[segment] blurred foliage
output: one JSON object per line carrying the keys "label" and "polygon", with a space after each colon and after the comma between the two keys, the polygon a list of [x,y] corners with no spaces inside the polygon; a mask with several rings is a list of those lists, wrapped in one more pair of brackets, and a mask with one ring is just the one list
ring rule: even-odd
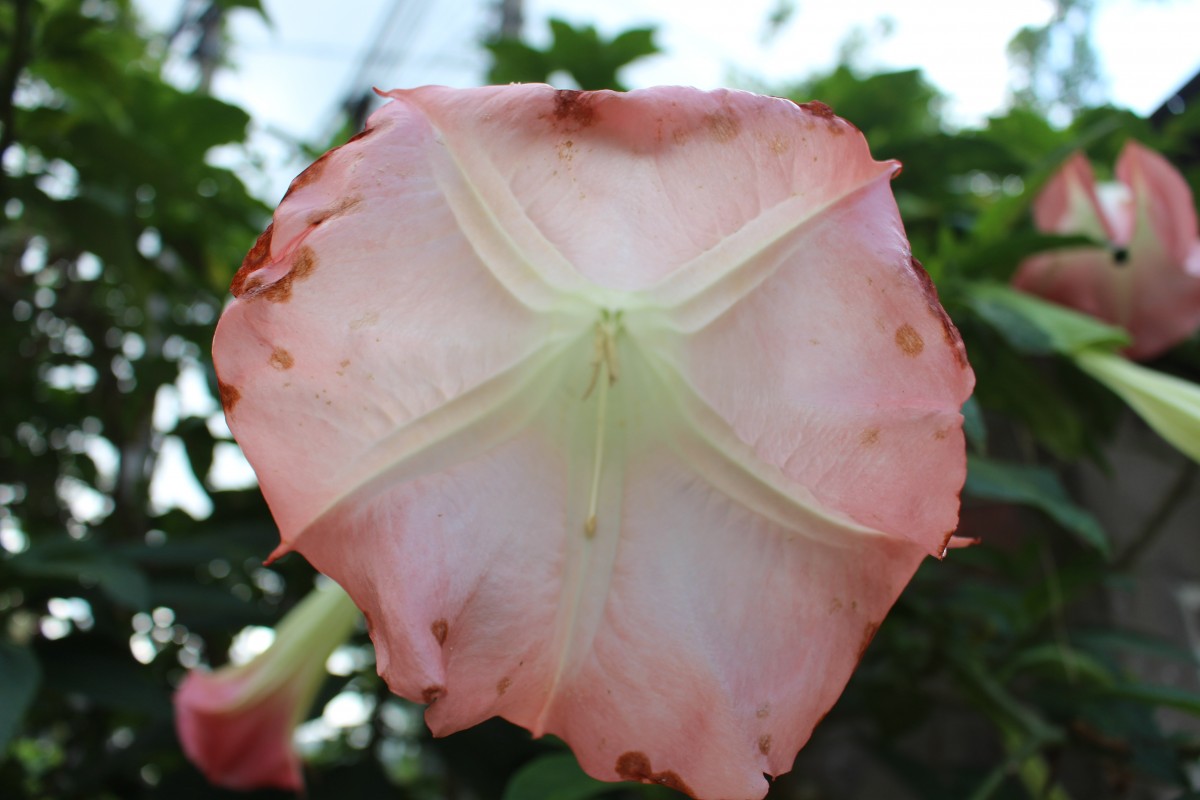
{"label": "blurred foliage", "polygon": [[[220,415],[207,349],[230,277],[269,213],[213,155],[243,144],[249,118],[236,107],[163,81],[164,40],[140,27],[128,0],[10,0],[0,6],[0,203],[0,301],[8,396],[0,417],[0,798],[174,798],[247,796],[213,789],[182,757],[172,729],[169,695],[186,667],[224,661],[235,632],[247,625],[271,625],[311,587],[311,570],[296,557],[263,567],[277,534],[257,490],[214,486],[211,465],[234,448]],[[1167,732],[1159,708],[1200,717],[1200,694],[1145,682],[1129,665],[1131,655],[1197,668],[1195,656],[1181,645],[1113,626],[1103,599],[1106,588],[1132,583],[1132,553],[1115,548],[1099,520],[1075,500],[1071,465],[1086,459],[1101,465],[1124,405],[1058,354],[1082,341],[1111,341],[1113,330],[1070,323],[1011,299],[1001,288],[1024,255],[1079,241],[1036,233],[1027,219],[1032,197],[1069,153],[1083,147],[1098,165],[1111,164],[1125,139],[1135,137],[1178,162],[1195,189],[1200,183],[1200,102],[1156,128],[1122,109],[1075,107],[1068,124],[1051,124],[1035,97],[973,129],[951,131],[941,117],[942,98],[917,70],[868,75],[846,65],[793,86],[755,88],[799,100],[820,99],[860,127],[877,157],[904,162],[894,188],[911,240],[965,339],[980,384],[966,411],[971,454],[963,530],[987,541],[922,569],[877,637],[846,693],[770,797],[795,800],[1047,798],[1085,800],[1197,797],[1185,771],[1200,759],[1200,737]],[[391,696],[375,675],[369,646],[361,633],[347,647],[313,714],[339,692],[356,696],[365,718],[332,730],[306,726],[308,797],[579,799],[679,796],[661,787],[599,784],[583,774],[562,746],[495,720],[443,740],[430,740],[417,707]],[[550,43],[541,50],[517,39],[491,42],[492,82],[568,79],[583,89],[618,88],[621,68],[657,51],[650,28],[605,39],[593,28],[552,21]],[[1193,340],[1153,366],[1193,380],[1200,378],[1200,346]],[[189,513],[152,489],[162,481],[186,483],[197,480]],[[884,790],[862,782],[875,771],[889,777]],[[228,0],[220,5],[262,10],[256,0]],[[792,4],[777,3],[781,26]]]}
{"label": "blurred foliage", "polygon": [[618,76],[619,70],[636,60],[660,52],[653,40],[654,30],[649,28],[628,30],[609,40],[604,39],[593,26],[575,26],[558,19],[549,19],[551,42],[542,50],[519,39],[499,39],[486,44],[493,57],[493,64],[487,76],[489,83],[502,84],[515,82],[549,83],[562,74],[582,90],[625,89]]}

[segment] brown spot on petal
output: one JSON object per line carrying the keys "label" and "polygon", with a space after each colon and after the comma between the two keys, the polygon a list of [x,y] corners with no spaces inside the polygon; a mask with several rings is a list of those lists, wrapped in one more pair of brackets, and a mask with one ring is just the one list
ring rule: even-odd
{"label": "brown spot on petal", "polygon": [[771,152],[777,155],[781,155],[787,151],[790,146],[790,141],[781,136],[776,136],[771,139],[768,145]]}
{"label": "brown spot on petal", "polygon": [[870,427],[862,431],[859,438],[860,444],[867,446],[874,445],[879,441],[880,433],[880,429],[877,427]]}
{"label": "brown spot on petal", "polygon": [[501,678],[497,685],[497,694],[501,696],[504,695],[513,682],[508,676]]}
{"label": "brown spot on petal", "polygon": [[439,645],[444,645],[448,635],[448,622],[444,619],[438,619],[431,624],[431,631],[435,639]]}
{"label": "brown spot on petal", "polygon": [[828,120],[836,120],[837,116],[830,106],[820,101],[810,101],[803,103],[797,103],[798,106],[813,115]]}
{"label": "brown spot on petal", "polygon": [[422,690],[422,700],[426,705],[431,704],[446,694],[446,690],[444,686],[438,685],[432,685]]}
{"label": "brown spot on petal", "polygon": [[939,429],[934,432],[933,437],[936,440],[945,440],[949,436],[953,429],[953,426]]}
{"label": "brown spot on petal", "polygon": [[718,112],[705,116],[705,122],[710,133],[717,142],[724,143],[731,141],[740,134],[741,126],[737,118],[726,112]]}
{"label": "brown spot on petal", "polygon": [[829,613],[831,614],[835,613],[843,608],[843,604],[841,600],[835,597],[832,600],[829,606]]}
{"label": "brown spot on petal", "polygon": [[294,364],[294,358],[286,349],[277,347],[273,349],[268,363],[277,370],[289,370]]}
{"label": "brown spot on petal", "polygon": [[936,288],[927,272],[918,260],[910,256],[909,261],[909,269],[917,279],[923,291],[930,313],[938,322],[942,328],[944,341],[951,349],[960,368],[967,369],[969,365],[965,346],[957,329],[941,305]]}
{"label": "brown spot on petal", "polygon": [[896,344],[906,356],[913,357],[920,355],[924,348],[924,342],[921,336],[911,325],[906,323],[898,328],[895,333],[894,339]]}
{"label": "brown spot on petal", "polygon": [[770,716],[771,711],[769,703],[763,703],[756,711],[756,716],[761,719],[764,719]]}
{"label": "brown spot on petal", "polygon": [[240,267],[231,282],[231,293],[236,297],[240,297],[247,289],[246,283],[250,275],[262,267],[269,259],[273,228],[273,224],[269,224],[246,255]]}
{"label": "brown spot on petal", "polygon": [[237,388],[229,384],[224,383],[218,380],[218,391],[221,404],[225,413],[229,415],[240,398],[240,393]]}
{"label": "brown spot on petal", "polygon": [[335,203],[311,213],[306,221],[309,226],[319,225],[334,217],[343,215],[353,210],[363,202],[360,196],[355,197],[346,197]]}
{"label": "brown spot on petal", "polygon": [[758,737],[758,748],[761,754],[766,755],[770,753],[772,741],[772,737],[769,733]]}
{"label": "brown spot on petal", "polygon": [[673,771],[653,772],[650,761],[645,754],[637,751],[631,751],[623,754],[618,758],[615,767],[616,772],[622,779],[660,785],[677,790],[689,795],[693,794],[690,788]]}
{"label": "brown spot on petal", "polygon": [[591,126],[595,120],[595,111],[593,104],[594,93],[577,90],[559,90],[555,92],[553,115],[556,120],[566,128],[573,130],[580,130]]}
{"label": "brown spot on petal", "polygon": [[327,151],[308,167],[299,174],[291,183],[282,200],[284,200],[295,191],[313,183],[321,177],[332,155],[347,145],[357,141],[373,133],[374,128],[367,128],[352,137],[344,144]]}
{"label": "brown spot on petal", "polygon": [[286,302],[290,300],[294,282],[306,279],[315,269],[317,262],[316,256],[312,248],[306,245],[298,248],[292,257],[292,265],[290,270],[277,281],[256,291],[257,287],[247,287],[247,291],[259,295],[272,302]]}
{"label": "brown spot on petal", "polygon": [[323,173],[331,156],[338,148],[333,148],[322,155],[293,179],[284,195],[284,200],[294,192],[317,181]]}

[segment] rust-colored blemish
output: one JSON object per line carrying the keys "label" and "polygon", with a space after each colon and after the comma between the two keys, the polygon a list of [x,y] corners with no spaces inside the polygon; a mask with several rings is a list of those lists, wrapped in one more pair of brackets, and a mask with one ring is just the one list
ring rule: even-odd
{"label": "rust-colored blemish", "polygon": [[571,162],[574,157],[574,151],[573,153],[574,144],[573,140],[567,139],[559,145],[557,151],[559,159],[566,162]]}
{"label": "rust-colored blemish", "polygon": [[874,445],[879,441],[880,435],[880,429],[877,427],[870,427],[862,431],[859,438],[860,444],[867,446]]}
{"label": "rust-colored blemish", "polygon": [[835,597],[832,600],[829,606],[829,613],[831,614],[835,613],[843,608],[843,604],[841,600]]}
{"label": "rust-colored blemish", "polygon": [[247,254],[231,282],[231,293],[236,297],[240,297],[247,289],[246,283],[250,275],[262,267],[269,258],[273,229],[273,223],[268,225]]}
{"label": "rust-colored blemish", "polygon": [[789,150],[790,144],[789,140],[781,136],[775,136],[769,141],[768,146],[771,152],[777,155],[781,155]]}
{"label": "rust-colored blemish", "polygon": [[688,133],[682,129],[675,129],[672,134],[672,140],[676,146],[680,146],[685,145],[689,138]]}
{"label": "rust-colored blemish", "polygon": [[269,364],[274,368],[280,370],[289,370],[294,364],[294,358],[285,348],[277,347],[273,349],[269,359]]}
{"label": "rust-colored blemish", "polygon": [[719,112],[706,115],[705,122],[710,133],[717,142],[726,143],[736,138],[740,134],[741,126],[737,118],[727,112]]}
{"label": "rust-colored blemish", "polygon": [[374,128],[367,128],[352,137],[344,144],[331,149],[325,153],[293,179],[283,197],[284,201],[294,192],[317,181],[321,176],[328,165],[330,158],[338,151],[347,145],[364,138],[373,132]]}
{"label": "rust-colored blemish", "polygon": [[311,213],[305,222],[310,226],[317,226],[332,218],[346,214],[353,210],[362,203],[362,196],[346,197],[322,209],[317,210]]}
{"label": "rust-colored blemish", "polygon": [[913,357],[920,355],[924,348],[924,342],[921,336],[911,325],[906,323],[897,329],[894,336],[895,343],[906,356]]}
{"label": "rust-colored blemish", "polygon": [[496,688],[498,696],[503,696],[510,687],[512,683],[511,678],[506,676],[500,679]]}
{"label": "rust-colored blemish", "polygon": [[339,362],[339,367],[336,371],[336,373],[339,377],[345,375],[346,370],[351,363],[350,359],[344,359]]}
{"label": "rust-colored blemish", "polygon": [[621,779],[660,785],[691,795],[692,791],[680,778],[674,771],[653,772],[649,758],[644,753],[637,751],[631,751],[623,754],[618,758],[614,768]]}
{"label": "rust-colored blemish", "polygon": [[236,387],[218,380],[218,386],[219,398],[223,409],[226,414],[230,413],[240,398],[240,392]]}
{"label": "rust-colored blemish", "polygon": [[816,100],[797,104],[800,108],[820,118],[830,120],[836,120],[837,116],[830,106],[820,101],[814,101]]}
{"label": "rust-colored blemish", "polygon": [[446,690],[444,686],[438,685],[432,685],[422,690],[422,700],[426,705],[431,704],[446,694]]}
{"label": "rust-colored blemish", "polygon": [[764,719],[770,716],[771,708],[769,703],[762,703],[756,711],[756,716],[760,719]]}
{"label": "rust-colored blemish", "polygon": [[321,177],[330,158],[339,148],[334,148],[323,154],[294,178],[290,184],[283,198],[284,201],[294,192],[313,183]]}
{"label": "rust-colored blemish", "polygon": [[945,440],[949,436],[953,429],[953,427],[948,427],[939,429],[934,432],[933,437],[936,440]]}
{"label": "rust-colored blemish", "polygon": [[765,755],[769,755],[771,749],[772,737],[770,734],[764,734],[758,738],[758,748],[761,754]]}
{"label": "rust-colored blemish", "polygon": [[448,622],[443,617],[434,621],[431,626],[431,631],[435,639],[439,645],[444,645],[448,635]]}
{"label": "rust-colored blemish", "polygon": [[[291,298],[292,286],[297,281],[306,279],[315,269],[317,261],[316,256],[312,248],[306,245],[298,248],[292,257],[292,265],[290,270],[277,281],[258,290],[257,294],[272,302],[288,302]],[[246,287],[250,290],[258,287]]]}
{"label": "rust-colored blemish", "polygon": [[559,90],[555,92],[553,115],[558,122],[566,127],[576,130],[580,130],[591,126],[595,120],[595,110],[593,106],[594,93],[577,90]]}
{"label": "rust-colored blemish", "polygon": [[941,305],[935,285],[922,264],[915,258],[910,256],[909,261],[910,270],[917,279],[921,287],[931,314],[939,323],[942,328],[944,340],[953,353],[957,362],[962,369],[970,368],[964,343],[956,327]]}

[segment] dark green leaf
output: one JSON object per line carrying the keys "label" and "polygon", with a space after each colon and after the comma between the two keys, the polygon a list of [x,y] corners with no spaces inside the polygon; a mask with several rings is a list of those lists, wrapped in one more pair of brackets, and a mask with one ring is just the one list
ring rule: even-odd
{"label": "dark green leaf", "polygon": [[1047,468],[999,462],[971,455],[968,459],[968,473],[964,492],[972,497],[1027,505],[1040,509],[1083,542],[1107,556],[1111,553],[1108,537],[1092,515],[1072,502],[1055,473]]}
{"label": "dark green leaf", "polygon": [[1014,348],[1028,354],[1043,355],[1055,353],[1069,356],[1085,348],[1096,347],[1115,349],[1128,344],[1130,340],[1126,332],[1089,316],[1016,290],[1006,285],[990,283],[972,283],[965,291],[968,303],[978,314],[994,326]]}
{"label": "dark green leaf", "polygon": [[545,755],[528,764],[518,771],[508,784],[503,795],[503,800],[587,800],[614,791],[614,785],[591,778],[580,768],[574,756],[569,753]]}
{"label": "dark green leaf", "polygon": [[36,656],[27,648],[8,642],[0,641],[0,706],[0,761],[11,738],[15,735],[26,712],[36,696],[40,680],[40,668]]}
{"label": "dark green leaf", "polygon": [[1115,687],[1111,691],[1114,695],[1153,705],[1169,707],[1177,709],[1196,716],[1200,716],[1200,693],[1185,689],[1167,686],[1159,686],[1144,684],[1129,684]]}

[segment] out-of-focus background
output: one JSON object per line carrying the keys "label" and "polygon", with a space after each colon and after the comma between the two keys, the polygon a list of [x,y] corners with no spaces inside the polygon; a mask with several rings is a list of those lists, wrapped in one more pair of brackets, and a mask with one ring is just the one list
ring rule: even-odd
{"label": "out-of-focus background", "polygon": [[[1200,2],[1180,0],[1019,0],[1009,3],[753,0],[731,3],[444,0],[5,0],[0,6],[0,343],[6,358],[0,418],[0,798],[171,798],[240,796],[211,786],[183,756],[173,729],[170,694],[188,668],[249,660],[272,641],[272,625],[314,585],[312,571],[296,556],[263,566],[278,539],[252,475],[222,419],[207,348],[232,275],[292,177],[324,150],[351,136],[378,102],[370,87],[547,80],[565,88],[632,88],[655,84],[729,85],[828,104],[863,130],[877,158],[900,158],[906,169],[894,187],[912,241],[966,340],[980,386],[967,411],[972,457],[963,528],[984,543],[920,570],[834,711],[769,797],[811,800],[1044,798],[1166,800],[1200,799],[1200,499],[1195,467],[1134,418],[1113,395],[1061,360],[1017,320],[979,302],[971,287],[1008,279],[1022,258],[1051,244],[1031,227],[1028,210],[1036,191],[1069,153],[1083,148],[1106,180],[1123,142],[1133,137],[1164,153],[1195,188],[1200,185]],[[496,721],[440,741],[429,738],[418,706],[390,695],[374,673],[372,647],[362,631],[328,658],[329,678],[297,736],[311,798],[671,797],[670,789],[595,784],[573,769],[560,746]],[[1194,381],[1200,374],[1200,347],[1195,335],[1153,365]]]}

